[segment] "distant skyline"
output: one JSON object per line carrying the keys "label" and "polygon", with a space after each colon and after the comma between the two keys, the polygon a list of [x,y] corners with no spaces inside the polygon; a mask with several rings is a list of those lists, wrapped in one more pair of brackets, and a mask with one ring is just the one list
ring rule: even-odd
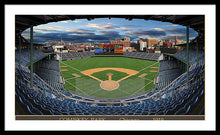
{"label": "distant skyline", "polygon": [[[93,20],[81,19],[61,21],[40,25],[34,27],[33,38],[34,36],[34,42],[38,43],[54,41],[61,41],[61,37],[64,41],[73,42],[103,42],[107,43],[111,40],[114,40],[126,36],[130,38],[131,42],[135,42],[141,38],[156,38],[160,40],[165,39],[169,39],[174,40],[176,35],[178,39],[186,40],[186,27],[181,25],[165,22],[150,20],[147,21],[142,19],[134,19],[130,21],[123,18],[96,18]],[[190,28],[189,33],[190,40],[197,36],[197,32]],[[21,35],[28,40],[29,40],[30,29],[26,29]]]}

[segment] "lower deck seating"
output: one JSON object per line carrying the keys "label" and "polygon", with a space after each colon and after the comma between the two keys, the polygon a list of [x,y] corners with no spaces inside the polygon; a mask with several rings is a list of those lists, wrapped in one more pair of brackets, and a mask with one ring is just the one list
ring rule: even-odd
{"label": "lower deck seating", "polygon": [[160,64],[157,77],[157,83],[155,85],[155,90],[162,89],[168,85],[175,79],[183,73],[183,72],[179,67],[176,61],[165,60],[161,60],[163,61],[160,61]]}
{"label": "lower deck seating", "polygon": [[[25,66],[29,64],[30,64],[30,53],[28,49],[21,49],[21,53],[20,58],[21,65]],[[36,48],[34,48],[33,51],[33,61],[35,61],[43,57],[45,57],[49,54],[45,53],[44,53],[40,50]],[[18,63],[19,63],[19,52],[18,48],[15,52],[15,62]]]}
{"label": "lower deck seating", "polygon": [[58,53],[56,54],[60,56],[58,57],[61,57],[62,60],[69,60],[78,59],[92,57],[95,55],[94,52],[71,52],[67,53]]}
{"label": "lower deck seating", "polygon": [[62,76],[60,70],[60,66],[59,61],[55,60],[44,60],[46,59],[39,61],[39,65],[35,72],[39,77],[40,77],[52,87],[59,90],[65,90],[65,89],[62,83]]}
{"label": "lower deck seating", "polygon": [[123,55],[125,57],[136,58],[150,60],[156,60],[157,61],[161,54],[159,53],[153,53],[139,52],[124,52]]}

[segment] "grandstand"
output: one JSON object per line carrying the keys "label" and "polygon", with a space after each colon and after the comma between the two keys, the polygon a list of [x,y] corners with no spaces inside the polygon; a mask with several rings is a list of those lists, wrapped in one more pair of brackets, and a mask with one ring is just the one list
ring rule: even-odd
{"label": "grandstand", "polygon": [[[29,63],[30,65],[30,54],[28,50],[29,49],[24,48],[26,49],[21,49],[21,54],[22,54],[20,60],[19,58],[19,50],[17,49],[15,53],[15,60],[18,64],[19,63],[19,59],[21,63],[21,64],[27,66],[28,66]],[[36,47],[33,51],[33,61],[37,61],[49,55],[48,53],[44,53],[38,49]]]}
{"label": "grandstand", "polygon": [[61,57],[61,60],[71,60],[84,58],[93,57],[95,54],[92,52],[69,52],[67,53],[59,53],[57,54],[60,59]]}
{"label": "grandstand", "polygon": [[122,55],[126,56],[124,57],[135,58],[148,60],[152,60],[157,61],[159,57],[161,54],[157,53],[152,53],[138,52],[126,52]]}
{"label": "grandstand", "polygon": [[[29,115],[204,115],[204,71],[205,60],[203,47],[204,47],[203,39],[202,26],[200,26],[199,35],[196,39],[196,45],[189,43],[192,47],[188,50],[186,48],[174,54],[167,54],[139,52],[124,52],[123,57],[155,61],[159,61],[159,67],[156,80],[155,78],[155,88],[143,94],[127,98],[122,98],[109,100],[87,97],[75,94],[66,90],[63,85],[64,83],[60,69],[59,61],[89,58],[92,57],[96,57],[93,52],[86,52],[52,53],[44,53],[40,50],[34,47],[32,56],[29,49],[17,49],[15,52],[16,73],[15,71],[16,78],[15,82],[16,86],[15,92],[16,102],[16,115],[28,114]],[[175,21],[181,24],[181,21],[185,16],[166,16],[168,18],[162,21],[170,21],[170,18],[175,24]],[[19,35],[20,30],[25,30],[17,24],[24,16],[16,16],[19,20],[16,20],[16,25],[17,34]],[[196,23],[193,17],[186,16],[188,18],[189,22],[194,22],[191,26],[197,30],[199,29],[195,25],[200,23]],[[160,16],[145,16],[150,19],[160,20]],[[58,16],[62,20],[66,20],[65,16]],[[53,21],[55,20],[49,18],[47,22]],[[28,18],[33,17],[31,16],[25,16]],[[204,16],[195,16],[198,18]],[[49,16],[44,16],[45,19]],[[30,66],[33,65],[33,70]],[[175,17],[177,20],[173,21]],[[140,19],[143,16],[139,16]]]}

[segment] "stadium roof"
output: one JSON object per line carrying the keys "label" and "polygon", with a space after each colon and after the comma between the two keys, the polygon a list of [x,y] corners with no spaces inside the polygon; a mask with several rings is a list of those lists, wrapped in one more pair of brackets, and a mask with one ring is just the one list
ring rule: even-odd
{"label": "stadium roof", "polygon": [[31,25],[35,26],[48,23],[51,22],[55,22],[67,20],[84,19],[93,20],[91,19],[100,18],[110,18],[108,19],[115,18],[124,18],[128,20],[137,19],[151,20],[155,20],[164,22],[168,22],[185,26],[189,25],[190,27],[191,28],[198,32],[200,39],[203,39],[204,35],[204,15],[17,15],[15,16],[16,36],[20,34],[25,30],[31,26]]}
{"label": "stadium roof", "polygon": [[91,20],[97,18],[124,18],[129,20],[136,19],[152,20],[156,20],[164,22],[170,22],[175,24],[184,25],[182,26],[190,25],[190,27],[198,32],[200,32],[204,31],[204,16],[202,15],[16,15],[15,20],[16,18],[16,30],[21,31],[23,31],[31,26],[31,25],[36,26],[41,24],[45,24],[50,22],[54,22],[66,20],[85,19]]}

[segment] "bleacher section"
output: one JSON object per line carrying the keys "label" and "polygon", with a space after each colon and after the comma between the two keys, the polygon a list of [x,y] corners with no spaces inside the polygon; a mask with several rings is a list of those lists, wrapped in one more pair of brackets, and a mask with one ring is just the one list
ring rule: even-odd
{"label": "bleacher section", "polygon": [[39,61],[39,66],[35,72],[35,73],[51,86],[56,89],[62,90],[66,90],[65,89],[62,83],[63,83],[62,76],[60,70],[60,68],[59,61],[55,60],[47,60],[43,59],[45,60]]}
{"label": "bleacher section", "polygon": [[156,60],[157,61],[161,54],[159,53],[153,53],[139,52],[124,52],[123,55],[124,57],[135,58],[143,59],[148,60]]}
{"label": "bleacher section", "polygon": [[[30,51],[29,53],[28,49],[21,49],[21,58],[20,62],[21,60],[21,65],[28,66],[26,65],[30,64]],[[33,61],[36,61],[45,57],[49,55],[48,53],[44,53],[38,49],[36,48],[34,48],[33,51]],[[15,59],[16,63],[19,63],[19,52],[18,48],[15,52]]]}
{"label": "bleacher section", "polygon": [[71,60],[85,58],[91,57],[95,56],[94,52],[71,52],[67,53],[58,53],[56,54],[60,56],[58,57],[61,57],[62,60]]}
{"label": "bleacher section", "polygon": [[160,63],[159,67],[159,71],[157,75],[157,83],[155,85],[155,90],[162,89],[172,82],[175,79],[183,73],[183,72],[179,67],[176,61],[166,60],[161,60]]}
{"label": "bleacher section", "polygon": [[[204,50],[198,50],[198,57],[197,54],[197,50],[195,49],[189,49],[189,60],[190,64],[192,64],[196,62],[197,58],[197,56],[199,61],[204,60],[204,55],[205,57],[204,52]],[[178,52],[175,54],[174,55],[174,56],[179,58],[185,61],[187,60],[186,53],[186,48],[184,49],[183,50]]]}

